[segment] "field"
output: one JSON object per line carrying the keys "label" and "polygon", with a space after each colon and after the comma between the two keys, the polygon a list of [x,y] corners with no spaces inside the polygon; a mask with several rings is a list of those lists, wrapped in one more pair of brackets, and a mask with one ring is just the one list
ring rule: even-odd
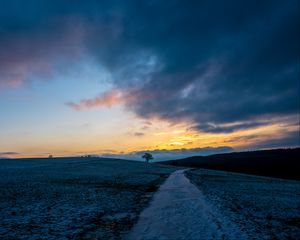
{"label": "field", "polygon": [[172,167],[121,160],[94,158],[54,158],[52,159],[1,159],[0,170],[0,207],[1,211],[0,234],[0,239],[39,239],[43,238],[52,239],[120,239],[133,225],[142,209],[146,206],[157,188],[175,168]]}
{"label": "field", "polygon": [[[0,232],[0,239],[126,239],[132,228],[138,222],[141,211],[150,206],[157,211],[149,210],[146,229],[144,233],[146,239],[149,233],[161,236],[161,231],[172,227],[171,236],[182,239],[188,236],[191,239],[199,239],[199,236],[214,236],[210,239],[242,239],[300,239],[300,181],[257,176],[216,170],[198,169],[187,170],[183,175],[173,173],[163,186],[162,184],[170,174],[180,168],[171,166],[114,159],[94,158],[83,158],[23,159],[2,159],[0,166],[0,207],[1,211]],[[157,191],[160,184],[161,190]]]}
{"label": "field", "polygon": [[196,184],[205,197],[208,202],[218,208],[221,213],[233,222],[251,239],[300,239],[300,181],[295,181],[264,177],[213,170],[198,169],[186,172],[187,177],[191,180],[191,182]]}

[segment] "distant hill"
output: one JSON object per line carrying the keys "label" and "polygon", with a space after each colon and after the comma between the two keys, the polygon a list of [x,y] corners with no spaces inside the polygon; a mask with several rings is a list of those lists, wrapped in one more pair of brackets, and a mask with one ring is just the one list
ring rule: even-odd
{"label": "distant hill", "polygon": [[295,148],[293,149],[283,149],[267,150],[243,152],[237,152],[221,154],[217,154],[208,156],[195,156],[177,160],[159,162],[163,164],[178,166],[201,168],[220,170],[244,173],[258,175],[275,177],[289,179],[300,180],[300,148]]}

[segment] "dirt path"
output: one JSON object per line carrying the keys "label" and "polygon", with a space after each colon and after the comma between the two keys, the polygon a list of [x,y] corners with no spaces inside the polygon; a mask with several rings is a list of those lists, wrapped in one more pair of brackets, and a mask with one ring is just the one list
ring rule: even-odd
{"label": "dirt path", "polygon": [[136,240],[141,239],[145,240],[148,239],[160,239],[164,240],[187,239],[191,240],[196,239],[247,239],[236,226],[218,212],[216,208],[211,205],[204,197],[200,190],[187,179],[184,174],[184,170],[178,170],[171,174],[164,184],[158,190],[149,206],[142,212],[138,221],[129,234],[128,239]]}

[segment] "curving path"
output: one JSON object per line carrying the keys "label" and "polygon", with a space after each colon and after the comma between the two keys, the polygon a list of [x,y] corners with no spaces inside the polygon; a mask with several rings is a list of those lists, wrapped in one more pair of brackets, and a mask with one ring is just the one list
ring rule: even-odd
{"label": "curving path", "polygon": [[188,240],[199,239],[247,239],[236,225],[231,222],[204,198],[203,193],[184,176],[184,170],[178,170],[173,173],[168,178],[155,194],[151,203],[141,214],[137,223],[132,229],[127,237],[128,239],[137,240],[141,239],[146,240],[155,240],[159,239],[163,240],[190,239]]}

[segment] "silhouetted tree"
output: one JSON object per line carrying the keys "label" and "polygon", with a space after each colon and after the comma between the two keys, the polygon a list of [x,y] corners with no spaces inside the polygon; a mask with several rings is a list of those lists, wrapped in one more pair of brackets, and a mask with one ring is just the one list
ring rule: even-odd
{"label": "silhouetted tree", "polygon": [[141,157],[145,159],[148,164],[149,160],[153,159],[153,157],[150,153],[146,153]]}

